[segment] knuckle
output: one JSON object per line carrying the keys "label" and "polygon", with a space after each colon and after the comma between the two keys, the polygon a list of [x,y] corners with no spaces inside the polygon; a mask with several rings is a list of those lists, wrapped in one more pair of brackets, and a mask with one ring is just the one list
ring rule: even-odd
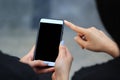
{"label": "knuckle", "polygon": [[90,33],[97,30],[95,27],[92,27],[88,28],[88,33]]}
{"label": "knuckle", "polygon": [[101,33],[105,33],[101,30],[100,31]]}
{"label": "knuckle", "polygon": [[85,48],[87,48],[88,44],[85,43],[83,46]]}
{"label": "knuckle", "polygon": [[91,29],[97,29],[95,27],[91,27]]}

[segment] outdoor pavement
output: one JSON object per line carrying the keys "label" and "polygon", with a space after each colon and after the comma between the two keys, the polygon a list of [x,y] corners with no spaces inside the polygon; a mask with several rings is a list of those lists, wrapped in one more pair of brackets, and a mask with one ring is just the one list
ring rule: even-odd
{"label": "outdoor pavement", "polygon": [[[10,30],[6,30],[0,31],[0,48],[2,51],[11,55],[21,57],[28,53],[29,51],[35,43],[36,41],[37,34],[37,30],[28,30],[21,29],[14,31]],[[74,72],[82,67],[89,66],[100,63],[108,61],[109,59],[113,59],[108,55],[107,55],[104,53],[97,53],[93,52],[83,49],[82,50],[76,42],[75,42],[73,38],[74,38],[75,34],[74,32],[65,26],[64,30],[63,39],[65,41],[65,45],[67,46],[74,58],[73,64],[72,64],[70,77],[72,76]]]}
{"label": "outdoor pavement", "polygon": [[[60,18],[68,20],[80,26],[88,28],[86,27],[94,26],[101,30],[102,30],[106,33],[107,33],[102,24],[99,17],[96,9],[95,4],[93,1],[94,0],[76,0],[76,3],[70,2],[69,1],[69,0],[59,0],[62,3],[57,2],[57,0],[53,0],[55,1],[51,2],[52,6],[51,9],[51,18]],[[38,29],[34,30],[31,29],[27,27],[22,26],[22,28],[17,27],[19,28],[12,29],[8,27],[7,28],[5,27],[0,28],[0,50],[11,55],[20,57],[20,58],[29,52],[29,51],[35,43],[36,42],[37,34]],[[93,52],[83,49],[81,49],[77,43],[76,43],[73,38],[77,34],[68,28],[69,27],[64,26],[63,40],[65,41],[65,45],[67,46],[74,58],[74,60],[71,68],[70,77],[74,74],[74,72],[83,67],[89,66],[102,63],[107,61],[111,59],[112,59],[112,57],[104,53],[97,53]],[[67,8],[65,9],[63,11],[63,8]],[[66,5],[65,2],[65,1],[66,1]],[[77,9],[76,7],[77,5]],[[63,5],[60,5],[61,4]],[[56,7],[57,6],[59,7]]]}

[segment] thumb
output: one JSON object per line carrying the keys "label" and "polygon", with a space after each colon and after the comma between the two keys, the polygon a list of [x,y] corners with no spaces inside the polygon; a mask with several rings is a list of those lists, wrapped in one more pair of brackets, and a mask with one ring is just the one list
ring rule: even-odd
{"label": "thumb", "polygon": [[85,41],[78,36],[77,35],[74,39],[82,48],[83,50],[85,47],[86,41]]}
{"label": "thumb", "polygon": [[66,51],[66,47],[64,45],[64,41],[61,41],[59,48],[59,55],[57,56],[62,56],[60,57],[65,56]]}

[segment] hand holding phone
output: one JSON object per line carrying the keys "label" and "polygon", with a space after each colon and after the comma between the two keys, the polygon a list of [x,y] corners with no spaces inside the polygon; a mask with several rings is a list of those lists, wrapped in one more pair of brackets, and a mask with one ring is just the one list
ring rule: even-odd
{"label": "hand holding phone", "polygon": [[44,18],[40,20],[40,26],[38,34],[38,38],[37,39],[35,51],[34,58],[36,60],[40,60],[38,59],[42,60],[47,64],[49,65],[47,66],[53,66],[56,64],[54,63],[58,55],[59,50],[59,46],[61,39],[62,41],[63,26],[63,20],[48,19],[44,19]]}

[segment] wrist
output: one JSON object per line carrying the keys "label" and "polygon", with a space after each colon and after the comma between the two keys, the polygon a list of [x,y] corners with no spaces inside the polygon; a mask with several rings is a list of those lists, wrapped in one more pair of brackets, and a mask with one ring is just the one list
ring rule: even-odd
{"label": "wrist", "polygon": [[111,56],[115,58],[120,56],[120,51],[118,46],[114,41],[113,45],[109,46],[108,50],[106,50],[107,53],[111,55]]}
{"label": "wrist", "polygon": [[55,79],[58,80],[69,80],[69,77],[64,74],[64,76],[59,76]]}

